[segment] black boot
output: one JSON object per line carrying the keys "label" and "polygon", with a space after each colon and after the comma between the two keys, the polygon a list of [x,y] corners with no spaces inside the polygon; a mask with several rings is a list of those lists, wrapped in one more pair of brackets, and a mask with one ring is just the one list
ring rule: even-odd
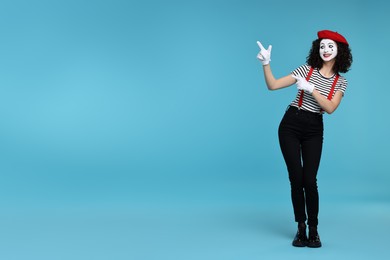
{"label": "black boot", "polygon": [[309,227],[309,237],[308,241],[307,246],[313,248],[318,248],[322,246],[318,232],[316,226],[312,227]]}
{"label": "black boot", "polygon": [[305,247],[307,244],[306,226],[307,225],[303,222],[298,224],[298,230],[294,239],[292,243],[293,246],[298,247]]}

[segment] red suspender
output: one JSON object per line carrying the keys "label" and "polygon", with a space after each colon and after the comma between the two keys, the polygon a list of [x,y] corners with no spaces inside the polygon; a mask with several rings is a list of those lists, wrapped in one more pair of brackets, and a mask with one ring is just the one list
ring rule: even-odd
{"label": "red suspender", "polygon": [[[301,108],[303,101],[304,92],[302,89],[300,92],[300,96],[298,104],[298,107]],[[309,80],[314,70],[313,67],[311,67],[307,76],[306,77],[306,81],[310,81]]]}
{"label": "red suspender", "polygon": [[329,100],[331,100],[335,89],[335,87],[339,78],[339,75],[337,74],[335,79],[334,80],[330,91],[327,98]]}
{"label": "red suspender", "polygon": [[[338,80],[340,76],[337,74],[332,84],[332,86],[327,98],[329,100],[331,100],[333,96],[334,91]],[[301,108],[303,101],[304,92],[302,89],[300,92],[300,96],[298,104],[298,107]],[[306,78],[306,81],[310,81],[309,80],[312,74],[314,69],[311,67],[308,74]],[[322,113],[322,110],[321,111]]]}

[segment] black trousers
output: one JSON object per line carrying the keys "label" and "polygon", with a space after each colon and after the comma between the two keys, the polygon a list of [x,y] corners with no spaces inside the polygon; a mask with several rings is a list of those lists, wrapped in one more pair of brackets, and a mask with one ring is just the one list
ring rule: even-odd
{"label": "black trousers", "polygon": [[323,118],[321,114],[314,113],[306,111],[290,106],[286,112],[280,124],[278,133],[281,150],[287,167],[291,188],[291,195],[295,218],[295,222],[304,222],[308,220],[308,226],[318,226],[319,199],[317,181],[317,174],[321,158],[323,139]]}

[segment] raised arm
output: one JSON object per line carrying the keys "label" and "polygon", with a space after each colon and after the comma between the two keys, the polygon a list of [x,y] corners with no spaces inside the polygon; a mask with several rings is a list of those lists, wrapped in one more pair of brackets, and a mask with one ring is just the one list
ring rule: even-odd
{"label": "raised arm", "polygon": [[263,70],[266,84],[269,90],[275,90],[287,87],[292,85],[297,81],[291,76],[293,75],[288,75],[281,78],[277,79],[274,77],[270,66],[271,56],[272,45],[269,46],[266,50],[261,43],[262,42],[257,41],[257,43],[260,49],[260,51],[257,56],[258,59],[262,62],[263,66]]}
{"label": "raised arm", "polygon": [[280,78],[278,79],[276,79],[273,75],[270,65],[269,64],[267,65],[263,65],[263,69],[265,78],[266,84],[269,90],[276,90],[287,87],[293,85],[296,81],[292,76],[291,74]]}

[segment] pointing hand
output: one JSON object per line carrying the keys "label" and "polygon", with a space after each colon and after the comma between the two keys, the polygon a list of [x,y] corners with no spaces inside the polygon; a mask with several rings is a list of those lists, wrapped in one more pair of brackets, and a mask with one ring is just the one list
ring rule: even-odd
{"label": "pointing hand", "polygon": [[257,58],[261,61],[263,65],[268,65],[271,60],[271,55],[272,45],[269,45],[268,49],[265,49],[263,45],[262,45],[260,41],[257,41],[257,43],[260,49],[260,51],[257,56]]}
{"label": "pointing hand", "polygon": [[292,75],[293,78],[297,80],[296,85],[297,83],[297,87],[299,90],[303,90],[307,92],[312,93],[314,89],[314,85],[310,83],[304,78],[300,76],[296,76]]}

